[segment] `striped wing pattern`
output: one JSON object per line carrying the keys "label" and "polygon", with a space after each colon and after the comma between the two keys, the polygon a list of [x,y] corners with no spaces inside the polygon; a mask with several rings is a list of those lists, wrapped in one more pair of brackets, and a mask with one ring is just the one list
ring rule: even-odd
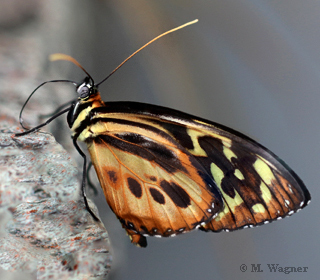
{"label": "striped wing pattern", "polygon": [[90,117],[83,118],[72,128],[79,138],[87,143],[90,155],[108,203],[121,222],[134,243],[143,247],[147,245],[145,236],[172,236],[198,228],[207,231],[229,231],[263,224],[292,214],[307,205],[310,195],[304,184],[289,167],[270,151],[244,135],[218,124],[174,110],[154,105],[131,102],[109,102],[95,107],[90,103],[84,106],[90,107]]}
{"label": "striped wing pattern", "polygon": [[97,172],[99,180],[109,205],[119,219],[134,243],[142,246],[146,246],[145,236],[174,236],[203,226],[221,211],[223,207],[223,202],[221,196],[213,179],[196,159],[168,133],[160,127],[157,127],[149,121],[144,122],[137,116],[118,113],[104,112],[106,107],[95,109],[96,117],[91,122],[90,128],[97,136],[87,139],[88,149],[93,163]]}

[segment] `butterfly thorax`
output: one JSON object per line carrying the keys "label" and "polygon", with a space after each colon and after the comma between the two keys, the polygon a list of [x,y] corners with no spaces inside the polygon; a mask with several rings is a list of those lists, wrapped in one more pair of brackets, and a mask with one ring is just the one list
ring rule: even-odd
{"label": "butterfly thorax", "polygon": [[105,106],[104,102],[101,99],[100,93],[97,90],[89,96],[85,98],[79,97],[77,101],[73,104],[68,114],[68,123],[70,127],[74,137],[81,141],[85,141],[96,136],[99,131],[98,125],[94,126],[93,121],[97,114],[96,114],[93,109]]}

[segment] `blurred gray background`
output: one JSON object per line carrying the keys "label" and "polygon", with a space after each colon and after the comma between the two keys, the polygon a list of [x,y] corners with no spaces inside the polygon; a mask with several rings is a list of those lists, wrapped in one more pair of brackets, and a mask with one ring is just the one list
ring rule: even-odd
{"label": "blurred gray background", "polygon": [[[151,103],[174,108],[226,125],[246,134],[270,149],[286,162],[303,180],[313,197],[310,206],[289,218],[258,228],[230,233],[214,233],[192,232],[176,238],[165,239],[148,238],[149,246],[144,250],[131,245],[120,224],[109,209],[101,190],[98,197],[94,198],[112,243],[114,259],[112,271],[108,279],[116,280],[129,279],[290,279],[318,279],[320,271],[319,260],[319,208],[320,126],[320,2],[315,0],[296,1],[202,0],[148,0],[100,0],[38,1],[0,0],[0,55],[17,57],[26,63],[19,66],[29,81],[22,84],[10,82],[15,77],[7,75],[10,65],[0,64],[0,76],[8,82],[1,86],[21,88],[21,96],[16,102],[16,117],[23,101],[33,88],[45,80],[62,78],[80,81],[84,76],[79,69],[67,62],[48,63],[47,56],[58,51],[74,56],[98,82],[108,74],[129,55],[149,40],[163,32],[198,17],[198,23],[161,39],[134,57],[100,88],[104,101],[126,100]],[[48,103],[55,107],[73,98],[73,89],[59,84],[55,95],[38,94],[35,99],[43,103],[42,111]],[[69,132],[61,133],[67,126],[63,118],[50,127],[59,141],[78,160],[72,148]],[[308,267],[307,272],[287,274],[269,271],[268,264],[278,264],[282,267]],[[252,272],[252,264],[261,265],[262,272]],[[243,263],[249,268],[245,273],[239,269]],[[15,42],[15,47],[11,48],[10,40]]]}

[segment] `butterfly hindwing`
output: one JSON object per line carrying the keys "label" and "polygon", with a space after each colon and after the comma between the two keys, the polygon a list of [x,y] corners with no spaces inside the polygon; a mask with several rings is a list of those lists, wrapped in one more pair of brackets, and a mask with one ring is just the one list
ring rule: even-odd
{"label": "butterfly hindwing", "polygon": [[[108,135],[113,134],[113,138],[118,133],[118,141],[124,145],[113,145],[113,149],[120,149],[122,165],[128,167],[129,162],[134,162],[130,166],[142,181],[147,179],[137,171],[143,166],[142,171],[164,181],[178,184],[182,190],[187,192],[190,200],[195,199],[197,195],[190,192],[192,188],[188,180],[197,182],[195,174],[199,171],[204,179],[207,175],[215,182],[212,189],[216,188],[214,197],[219,201],[219,193],[223,201],[223,206],[216,217],[200,227],[204,230],[219,231],[224,230],[228,231],[269,222],[290,215],[305,206],[310,199],[310,195],[303,183],[299,178],[289,167],[270,151],[251,139],[235,131],[215,123],[208,121],[174,110],[148,104],[129,102],[109,102],[103,109],[99,108],[98,113],[100,120],[108,123]],[[139,206],[142,210],[146,208],[162,222],[167,221],[171,229],[176,225],[180,228],[181,224],[176,223],[177,219],[173,219],[174,214],[170,209],[169,204],[161,210],[155,207],[157,198],[148,203],[141,200]],[[148,146],[150,153],[157,157],[162,154],[159,158],[160,162],[152,162],[144,153]],[[187,224],[193,224],[189,220],[198,218],[189,211],[182,215]],[[124,128],[131,122],[133,130],[128,131]],[[182,167],[187,168],[189,174],[193,174],[186,180],[187,176]],[[139,137],[152,140],[151,142],[138,140]],[[143,218],[139,223],[143,225],[148,219]],[[150,189],[145,183],[143,190]],[[165,236],[163,227],[160,234]],[[128,140],[135,137],[137,141]],[[154,142],[157,148],[153,149]],[[139,202],[136,200],[133,205]],[[109,124],[113,123],[114,127]]]}
{"label": "butterfly hindwing", "polygon": [[90,130],[99,135],[87,140],[88,148],[91,158],[109,205],[119,219],[134,243],[142,246],[146,246],[145,236],[149,235],[158,236],[172,236],[198,228],[204,225],[222,210],[223,206],[222,198],[212,178],[197,160],[167,132],[156,127],[149,122],[142,122],[132,115],[128,116],[120,112],[114,114],[109,112],[105,114],[100,111],[95,120],[95,124],[91,125]]}

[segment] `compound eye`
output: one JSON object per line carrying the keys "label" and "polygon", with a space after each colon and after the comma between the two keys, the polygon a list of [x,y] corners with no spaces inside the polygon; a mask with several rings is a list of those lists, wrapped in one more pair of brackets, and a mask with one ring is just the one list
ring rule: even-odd
{"label": "compound eye", "polygon": [[85,84],[82,84],[78,87],[77,92],[79,97],[81,98],[85,98],[89,96],[90,95],[90,91],[89,87]]}

